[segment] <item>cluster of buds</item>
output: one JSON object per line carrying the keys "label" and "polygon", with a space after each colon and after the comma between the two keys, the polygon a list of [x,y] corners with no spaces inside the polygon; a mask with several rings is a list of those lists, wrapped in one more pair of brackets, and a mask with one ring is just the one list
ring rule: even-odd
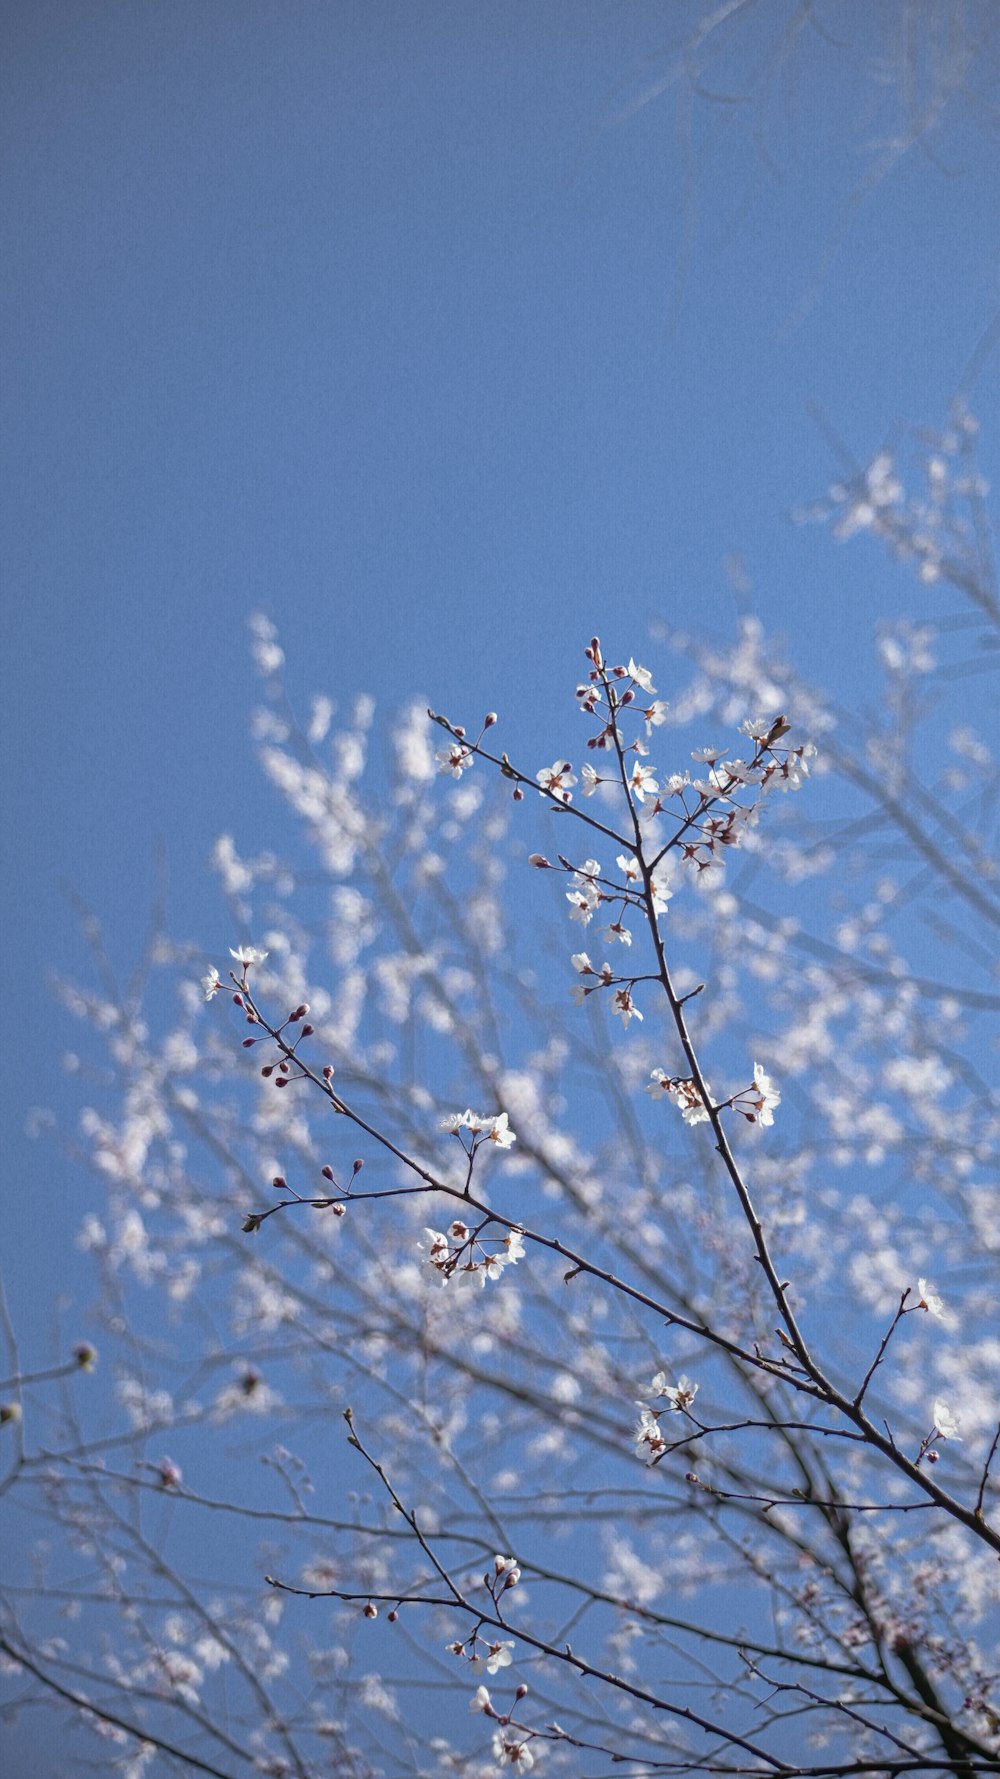
{"label": "cluster of buds", "polygon": [[493,1569],[483,1575],[483,1584],[489,1593],[495,1607],[502,1594],[516,1586],[521,1578],[521,1568],[514,1557],[497,1554],[494,1558]]}
{"label": "cluster of buds", "polygon": [[322,1177],[337,1189],[337,1194],[343,1191],[343,1197],[337,1195],[307,1196],[297,1193],[289,1184],[283,1175],[276,1175],[271,1183],[274,1190],[285,1195],[266,1211],[247,1213],[242,1226],[243,1233],[255,1234],[266,1220],[277,1212],[293,1205],[305,1205],[321,1211],[329,1210],[338,1219],[346,1214],[345,1199],[349,1198],[353,1182],[365,1163],[359,1158],[354,1160],[350,1179],[345,1189],[339,1188],[332,1167],[326,1163],[321,1170]]}

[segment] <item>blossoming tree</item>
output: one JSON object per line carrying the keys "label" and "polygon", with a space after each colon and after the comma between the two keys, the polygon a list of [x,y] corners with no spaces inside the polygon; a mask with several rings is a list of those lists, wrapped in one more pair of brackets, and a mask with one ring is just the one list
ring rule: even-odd
{"label": "blossoming tree", "polygon": [[23,1363],[12,1328],[2,1421],[5,1505],[37,1543],[6,1594],[1,1642],[10,1702],[44,1701],[106,1740],[108,1769],[279,1775],[527,1772],[803,1775],[1000,1772],[997,1238],[996,1109],[982,1029],[997,1007],[996,767],[986,740],[948,702],[995,650],[1000,618],[970,421],[962,413],[924,453],[925,493],[908,496],[900,464],[880,456],[816,510],[841,538],[867,532],[911,564],[937,615],[879,632],[885,699],[870,721],[793,676],[749,621],[732,647],[675,636],[657,668],[589,639],[558,758],[544,767],[519,756],[515,711],[472,726],[413,706],[391,725],[392,769],[370,745],[383,731],[365,698],[335,733],[325,699],[301,727],[288,711],[275,632],[257,619],[254,642],[267,696],[256,724],[263,767],[302,823],[309,844],[298,866],[221,838],[215,856],[235,939],[226,961],[157,934],[135,993],[64,987],[112,1072],[75,1136],[104,1194],[80,1232],[100,1284],[100,1312],[44,1367]]}

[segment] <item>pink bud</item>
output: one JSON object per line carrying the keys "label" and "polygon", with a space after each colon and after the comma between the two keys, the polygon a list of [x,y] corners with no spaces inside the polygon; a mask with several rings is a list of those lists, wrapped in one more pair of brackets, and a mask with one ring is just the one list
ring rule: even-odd
{"label": "pink bud", "polygon": [[323,1166],[321,1172],[323,1177],[332,1182],[334,1179],[334,1173],[332,1168],[327,1164]]}

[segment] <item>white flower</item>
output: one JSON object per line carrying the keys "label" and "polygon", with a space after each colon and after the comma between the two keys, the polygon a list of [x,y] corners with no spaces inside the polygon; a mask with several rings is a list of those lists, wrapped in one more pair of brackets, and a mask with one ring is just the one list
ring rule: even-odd
{"label": "white flower", "polygon": [[502,1113],[490,1119],[487,1140],[502,1149],[509,1149],[516,1140],[515,1133],[509,1129],[507,1113]]}
{"label": "white flower", "polygon": [[758,1062],[754,1062],[754,1088],[748,1094],[755,1111],[757,1122],[763,1126],[772,1126],[774,1121],[773,1110],[781,1103],[781,1094]]}
{"label": "white flower", "polygon": [[476,1692],[469,1706],[469,1711],[473,1713],[492,1713],[492,1706],[488,1690],[484,1684],[477,1687]]}
{"label": "white flower", "polygon": [[511,1664],[513,1651],[515,1646],[513,1640],[505,1640],[487,1644],[487,1653],[484,1657],[475,1656],[470,1663],[473,1672],[480,1672],[484,1668],[489,1674],[494,1675],[501,1669]]}
{"label": "white flower", "polygon": [[657,791],[656,779],[652,768],[644,766],[637,760],[634,765],[629,780],[629,787],[636,801],[643,802],[647,794],[655,795]]}
{"label": "white flower", "polygon": [[230,947],[230,955],[245,968],[255,964],[263,963],[267,958],[269,953],[252,946],[241,946],[234,950]]}
{"label": "white flower", "polygon": [[918,1291],[919,1301],[917,1307],[926,1311],[936,1318],[941,1319],[944,1313],[944,1301],[931,1287],[925,1279],[921,1277],[918,1281]]}
{"label": "white flower", "polygon": [[496,1578],[504,1578],[504,1588],[511,1588],[519,1582],[521,1575],[521,1569],[516,1559],[497,1554],[494,1559],[494,1570]]}
{"label": "white flower", "polygon": [[637,858],[633,855],[621,854],[616,859],[616,865],[621,872],[627,884],[633,884],[640,881],[641,873]]}
{"label": "white flower", "polygon": [[634,1004],[628,986],[614,990],[612,1011],[615,1016],[621,1017],[624,1026],[626,1030],[633,1017],[642,1023],[643,1017],[641,1012]]}
{"label": "white flower", "polygon": [[509,1148],[516,1140],[515,1134],[508,1128],[508,1115],[504,1113],[493,1115],[479,1115],[467,1108],[464,1112],[449,1115],[440,1121],[440,1129],[455,1135],[463,1129],[468,1129],[475,1136],[485,1135],[487,1139],[501,1148]]}
{"label": "white flower", "polygon": [[543,769],[536,774],[536,780],[542,792],[548,794],[557,801],[566,804],[571,803],[571,793],[569,788],[577,783],[569,763],[556,761],[551,768]]}
{"label": "white flower", "polygon": [[961,1438],[958,1429],[960,1423],[947,1403],[941,1399],[937,1399],[934,1404],[934,1424],[938,1435],[942,1438],[960,1442]]}
{"label": "white flower", "polygon": [[458,741],[453,741],[447,746],[437,751],[435,755],[439,772],[460,779],[464,772],[472,767],[475,758],[468,748]]}
{"label": "white flower", "polygon": [[666,911],[667,902],[672,898],[673,892],[665,878],[661,875],[654,874],[651,880],[652,900],[652,908],[654,913],[659,914]]}
{"label": "white flower", "polygon": [[628,663],[628,672],[633,681],[652,696],[655,696],[656,689],[651,683],[651,674],[649,670],[636,664],[631,656]]}
{"label": "white flower", "polygon": [[593,898],[582,890],[575,890],[566,893],[566,898],[571,904],[570,919],[585,925],[590,923],[599,900],[598,896]]}
{"label": "white flower", "polygon": [[461,1128],[470,1127],[475,1116],[468,1108],[465,1112],[448,1115],[440,1122],[440,1129],[452,1133],[457,1133]]}
{"label": "white flower", "polygon": [[201,980],[201,986],[204,992],[204,998],[206,1002],[212,1000],[219,990],[220,982],[218,970],[213,966]]}
{"label": "white flower", "polygon": [[[426,1227],[424,1233],[430,1239],[426,1249],[427,1258],[430,1264],[437,1269],[441,1269],[445,1267],[450,1258],[450,1244],[447,1236],[441,1232],[435,1231]],[[421,1243],[417,1245],[420,1251],[425,1251],[425,1244]]]}
{"label": "white flower", "polygon": [[592,796],[601,780],[595,769],[588,764],[584,764],[581,769],[582,791],[584,796]]}
{"label": "white flower", "polygon": [[612,923],[604,932],[603,936],[611,941],[616,941],[629,948],[632,943],[632,934],[620,920]]}
{"label": "white flower", "polygon": [[666,720],[669,707],[667,702],[657,700],[643,712],[647,728],[647,733],[654,727],[661,726]]}
{"label": "white flower", "polygon": [[510,1764],[517,1767],[522,1771],[529,1771],[535,1764],[534,1757],[526,1741],[507,1741],[500,1731],[496,1731],[493,1738],[493,1755],[500,1765]]}
{"label": "white flower", "polygon": [[679,1378],[676,1385],[668,1385],[662,1372],[653,1381],[654,1386],[658,1386],[656,1393],[666,1398],[671,1411],[682,1411],[687,1409],[693,1401],[699,1386],[683,1374]]}
{"label": "white flower", "polygon": [[504,1245],[507,1251],[506,1255],[507,1263],[516,1264],[519,1259],[524,1257],[526,1251],[524,1246],[523,1233],[519,1228],[510,1231],[504,1240]]}
{"label": "white flower", "polygon": [[638,1403],[640,1416],[634,1436],[638,1455],[647,1457],[650,1463],[663,1454],[667,1443],[660,1429],[658,1417],[646,1404]]}
{"label": "white flower", "polygon": [[592,965],[588,955],[584,952],[571,955],[571,962],[575,970],[580,974],[590,974],[594,973]]}
{"label": "white flower", "polygon": [[665,1094],[678,1106],[686,1123],[692,1126],[709,1120],[709,1113],[692,1078],[672,1078],[659,1068],[653,1070],[646,1091],[655,1097]]}

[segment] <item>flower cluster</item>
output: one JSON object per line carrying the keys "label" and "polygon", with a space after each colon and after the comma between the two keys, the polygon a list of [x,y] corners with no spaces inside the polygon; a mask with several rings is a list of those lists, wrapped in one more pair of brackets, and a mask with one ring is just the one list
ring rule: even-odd
{"label": "flower cluster", "polygon": [[[457,1136],[470,1153],[485,1142],[502,1149],[509,1149],[516,1140],[515,1133],[509,1128],[508,1115],[504,1113],[483,1116],[466,1109],[463,1113],[447,1115],[441,1122],[441,1129]],[[464,1130],[471,1132],[471,1139],[468,1143],[460,1134]]]}
{"label": "flower cluster", "polygon": [[477,1674],[484,1672],[494,1675],[511,1664],[515,1645],[513,1640],[481,1640],[477,1630],[465,1642],[457,1640],[446,1645],[447,1652],[467,1660],[472,1673]]}
{"label": "flower cluster", "polygon": [[638,1455],[645,1458],[650,1465],[657,1463],[670,1448],[670,1443],[660,1427],[660,1415],[664,1412],[688,1414],[699,1387],[682,1373],[676,1384],[669,1384],[665,1373],[659,1371],[651,1381],[650,1390],[654,1396],[666,1398],[667,1410],[655,1410],[643,1401],[637,1402],[640,1414],[634,1437]]}
{"label": "flower cluster", "polygon": [[690,1126],[709,1121],[709,1112],[693,1078],[672,1077],[657,1067],[651,1073],[650,1083],[645,1091],[656,1098],[666,1095],[680,1110],[684,1121]]}
{"label": "flower cluster", "polygon": [[483,1241],[482,1228],[474,1232],[462,1219],[455,1219],[446,1232],[424,1229],[428,1242],[418,1244],[443,1287],[453,1278],[462,1284],[475,1278],[483,1288],[488,1280],[498,1280],[506,1266],[514,1264],[524,1256],[523,1232],[515,1227],[501,1239],[487,1238],[489,1246]]}

